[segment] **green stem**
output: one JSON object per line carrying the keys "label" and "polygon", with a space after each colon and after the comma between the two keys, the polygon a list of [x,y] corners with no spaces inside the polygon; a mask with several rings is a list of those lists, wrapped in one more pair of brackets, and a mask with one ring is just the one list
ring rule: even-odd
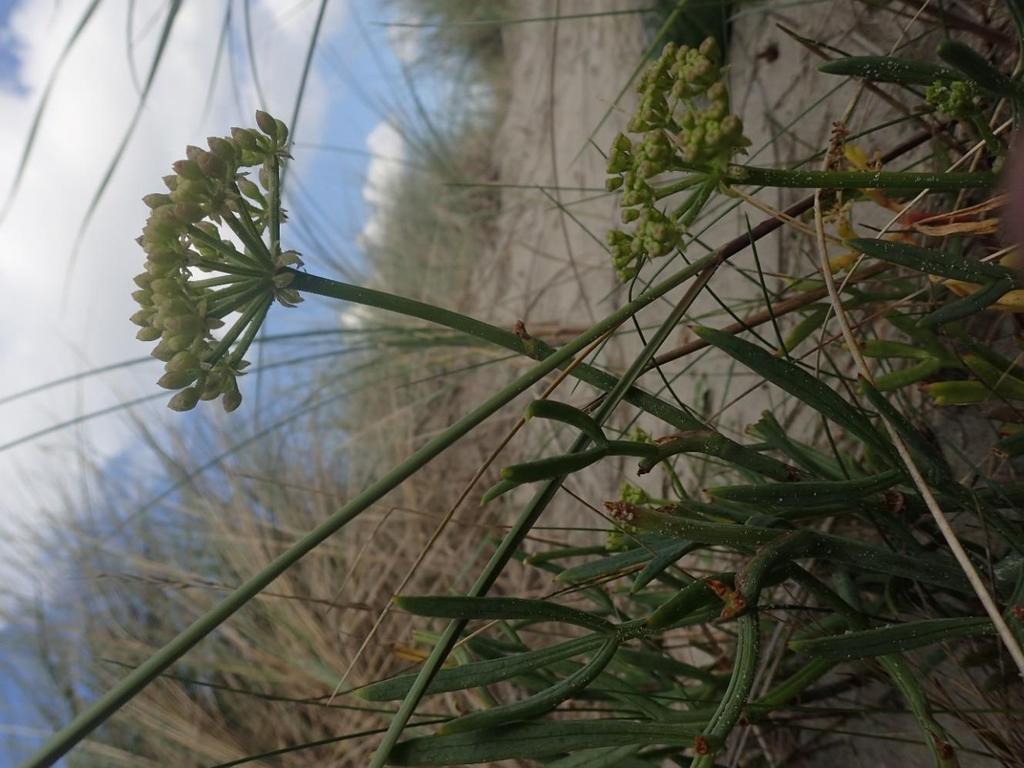
{"label": "green stem", "polygon": [[273,261],[267,248],[259,234],[253,227],[248,206],[240,195],[238,200],[244,212],[240,218],[235,216],[231,211],[226,209],[221,212],[225,223],[252,253],[254,257],[268,266],[272,265]]}
{"label": "green stem", "polygon": [[[618,327],[630,317],[689,279],[704,265],[698,261],[654,286],[565,345],[500,390],[370,485],[229,594],[141,664],[60,730],[24,764],[24,768],[41,768],[52,765],[179,659],[299,560],[485,420],[604,335]],[[627,379],[623,377],[605,404],[616,404],[628,389]],[[412,706],[417,702],[436,667],[429,664],[423,670],[431,670],[425,681],[421,671]],[[516,548],[505,545],[496,555],[503,565]],[[399,733],[409,717],[399,715],[392,723],[392,731],[397,723]],[[557,486],[549,483],[542,495],[553,496]],[[478,594],[490,587],[490,578],[485,583]],[[438,648],[449,645],[445,641]],[[641,354],[640,361],[648,359]]]}
{"label": "green stem", "polygon": [[673,183],[654,189],[654,196],[655,200],[660,200],[700,184],[706,177],[702,174],[696,174],[684,178]]}
{"label": "green stem", "polygon": [[224,354],[235,340],[257,316],[265,312],[270,303],[267,299],[257,297],[252,300],[240,317],[218,342],[208,357],[202,361],[212,364],[217,362]]}
{"label": "green stem", "polygon": [[228,361],[229,365],[233,366],[239,363],[259,332],[268,311],[274,299],[268,294],[258,306],[256,311],[250,318],[248,327],[240,338]]}
{"label": "green stem", "polygon": [[[189,225],[187,229],[188,234],[193,240],[197,240],[218,252],[227,262],[255,272],[260,270],[261,265],[245,254],[240,252],[218,237],[213,237],[195,225]],[[229,271],[219,266],[218,262],[207,262],[221,271]]]}
{"label": "green stem", "polygon": [[227,274],[247,277],[266,278],[267,272],[251,266],[238,266],[234,263],[226,263],[210,261],[204,259],[200,259],[195,265],[201,268],[219,272]]}
{"label": "green stem", "polygon": [[724,178],[727,183],[773,187],[826,189],[925,189],[956,192],[967,188],[991,188],[997,181],[996,175],[990,172],[958,172],[936,173],[872,171],[827,171],[776,169],[741,165],[730,165]]}
{"label": "green stem", "polygon": [[280,167],[278,158],[276,154],[272,157],[268,192],[270,196],[269,214],[270,218],[270,250],[272,255],[276,256],[280,250],[281,202],[281,190]]}
{"label": "green stem", "polygon": [[[414,300],[375,290],[315,276],[289,269],[293,277],[290,287],[300,291],[381,309],[424,320],[471,336],[539,361],[546,360],[557,350],[540,339],[526,337],[455,312]],[[627,402],[681,430],[705,429],[704,425],[687,412],[636,387],[631,387],[624,396]],[[582,363],[572,369],[572,376],[604,392],[612,391],[618,381],[616,377],[590,364]],[[707,263],[706,258],[693,263],[695,268]]]}

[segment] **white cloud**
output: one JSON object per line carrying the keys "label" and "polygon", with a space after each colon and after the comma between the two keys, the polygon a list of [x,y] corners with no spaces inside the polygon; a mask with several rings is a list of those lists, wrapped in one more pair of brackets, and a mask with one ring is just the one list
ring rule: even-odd
{"label": "white cloud", "polygon": [[399,180],[406,153],[405,141],[400,133],[388,120],[380,122],[369,134],[366,143],[371,156],[363,189],[363,197],[372,210],[371,215],[360,235],[360,242],[365,243],[379,242],[386,222],[388,193],[389,188]]}
{"label": "white cloud", "polygon": [[[209,134],[224,134],[230,124],[249,123],[256,104],[244,51],[235,49],[244,117],[236,114],[230,67],[224,62],[211,111],[203,126],[199,124],[224,10],[221,3],[183,3],[146,109],[83,242],[65,301],[61,293],[76,233],[90,199],[138,102],[126,64],[124,3],[102,3],[62,71],[52,95],[18,197],[0,231],[0,396],[96,365],[146,354],[126,318],[133,312],[131,277],[141,269],[142,253],[134,241],[146,216],[141,196],[161,188],[160,179],[189,143],[200,143]],[[19,43],[22,66],[18,79],[28,92],[0,91],[0,195],[7,194],[30,121],[52,67],[88,2],[47,3],[25,0],[11,13],[10,33]],[[266,0],[252,5],[261,78],[271,111],[288,120],[318,3],[289,4]],[[0,445],[75,414],[155,392],[156,366],[147,365],[0,407]],[[6,488],[0,504],[0,528],[31,524],[38,504],[57,504],[57,493],[74,479],[73,444],[66,434],[45,441],[51,450],[43,453],[38,443],[0,454],[0,480]],[[307,89],[298,136],[312,142],[320,136],[330,95],[323,71],[314,66]],[[132,436],[123,422],[106,418],[83,431],[94,462],[124,449]],[[143,79],[162,24],[165,2],[138,2],[136,21],[139,31],[154,12],[157,23],[136,42],[136,58]],[[337,33],[346,16],[346,2],[334,0],[325,20],[321,42]],[[53,478],[50,498],[31,475]],[[152,411],[165,418],[161,404]]]}

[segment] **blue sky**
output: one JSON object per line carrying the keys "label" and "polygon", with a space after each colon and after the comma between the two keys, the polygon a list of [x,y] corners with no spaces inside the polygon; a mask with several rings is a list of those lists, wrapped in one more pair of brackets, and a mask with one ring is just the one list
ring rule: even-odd
{"label": "blue sky", "polygon": [[[147,354],[125,318],[131,314],[131,278],[142,265],[141,253],[134,241],[147,214],[140,197],[161,188],[160,178],[189,143],[202,143],[206,135],[225,134],[231,124],[250,124],[259,102],[250,72],[240,10],[208,111],[203,108],[224,7],[222,2],[185,2],[141,121],[81,243],[66,297],[60,291],[85,209],[116,148],[138,99],[129,74],[125,34],[125,3],[106,0],[100,6],[57,78],[20,191],[0,229],[0,281],[20,288],[0,311],[0,323],[20,332],[0,336],[0,397],[73,372]],[[324,27],[296,134],[289,204],[293,217],[288,244],[302,252],[312,270],[356,279],[364,267],[357,240],[369,217],[367,184],[379,185],[398,165],[367,156],[369,137],[380,154],[400,154],[402,145],[380,123],[401,111],[402,83],[381,19],[381,4],[372,0],[333,0]],[[6,197],[33,113],[60,51],[85,7],[85,1],[0,0],[0,147],[0,194]],[[0,446],[65,419],[153,393],[159,366],[155,363],[0,406]],[[303,57],[318,2],[252,2],[259,74],[270,111],[286,119],[291,115]],[[0,501],[0,520],[29,521],[48,483],[50,460],[66,461],[59,434],[0,454],[0,480],[15,481],[19,491]],[[162,0],[139,0],[136,4],[135,66],[144,77],[166,5]],[[119,415],[94,422],[74,439],[85,438],[94,456],[115,456],[123,452],[130,432]],[[268,327],[274,332],[334,323],[337,315],[310,302],[300,310],[274,309]],[[153,418],[168,417],[157,404]],[[40,464],[41,445],[48,458]]]}
{"label": "blue sky", "polygon": [[[225,134],[230,125],[250,124],[259,100],[250,71],[237,1],[235,28],[208,111],[203,108],[225,3],[208,0],[185,1],[143,116],[78,251],[66,296],[61,288],[84,212],[139,99],[130,76],[125,31],[127,2],[103,1],[56,80],[18,196],[0,226],[0,281],[14,298],[0,303],[0,398],[60,376],[147,354],[129,322],[131,277],[141,269],[142,253],[134,242],[146,216],[141,195],[160,189],[160,178],[189,143],[201,144],[207,135]],[[397,165],[386,158],[402,154],[401,141],[382,124],[401,112],[404,86],[382,17],[381,3],[370,0],[333,0],[324,26],[295,140],[289,204],[293,217],[287,244],[303,252],[312,271],[355,279],[365,267],[357,241],[373,213],[367,199],[391,178]],[[25,567],[22,534],[52,523],[61,506],[61,493],[75,485],[90,463],[103,467],[144,466],[148,460],[123,413],[116,413],[0,453],[0,479],[6,491],[0,501],[0,559],[9,563],[5,587],[26,591],[35,585],[18,585],[17,569]],[[33,114],[60,52],[87,4],[86,0],[0,0],[0,181],[0,197],[8,193]],[[155,361],[0,405],[0,446],[61,421],[159,392],[154,383],[161,369]],[[287,120],[292,110],[300,66],[318,3],[259,0],[252,3],[260,79],[270,111]],[[268,324],[271,332],[339,326],[338,309],[311,301],[294,310],[275,309]],[[165,1],[137,0],[133,56],[143,77],[153,52]],[[161,399],[132,409],[148,425],[171,424],[177,429],[221,417],[210,409],[172,420]],[[1,682],[0,734],[41,727]],[[251,409],[241,408],[228,425],[235,435],[254,431]],[[31,737],[0,737],[0,764],[12,764],[4,744],[31,745]]]}

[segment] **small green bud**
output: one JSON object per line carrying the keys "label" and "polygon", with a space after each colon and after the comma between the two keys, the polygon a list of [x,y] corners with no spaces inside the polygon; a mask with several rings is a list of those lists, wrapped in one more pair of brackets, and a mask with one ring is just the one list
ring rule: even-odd
{"label": "small green bud", "polygon": [[180,160],[173,163],[172,167],[176,174],[183,179],[195,181],[199,181],[204,179],[204,175],[196,162],[191,160]]}
{"label": "small green bud", "polygon": [[153,303],[151,290],[141,289],[133,292],[130,297],[143,307],[150,307]]}
{"label": "small green bud", "polygon": [[226,177],[229,172],[228,166],[223,159],[212,153],[203,151],[195,161],[204,176],[213,179],[220,179]]}
{"label": "small green bud", "polygon": [[169,347],[167,339],[162,339],[153,349],[150,354],[156,359],[166,363],[172,358],[175,352]]}
{"label": "small green bud", "polygon": [[195,381],[197,377],[197,372],[179,371],[168,371],[160,377],[156,384],[164,389],[175,390],[181,389],[187,387]]}
{"label": "small green bud", "polygon": [[172,355],[176,355],[182,351],[190,347],[195,340],[195,335],[180,334],[168,337],[164,341],[167,349]]}
{"label": "small green bud", "polygon": [[257,184],[248,179],[243,177],[237,181],[240,192],[247,197],[262,204],[266,202],[265,197]]}
{"label": "small green bud", "polygon": [[137,332],[136,337],[138,340],[146,342],[155,341],[161,337],[161,332],[159,329],[152,327],[143,327]]}
{"label": "small green bud", "polygon": [[622,187],[624,181],[622,176],[611,176],[606,179],[605,187],[608,192],[612,192]]}
{"label": "small green bud", "polygon": [[207,376],[205,383],[199,397],[203,400],[206,401],[215,399],[225,392],[228,385],[228,376],[221,371],[214,371]]}
{"label": "small green bud", "polygon": [[205,214],[198,204],[190,202],[181,202],[175,204],[173,209],[176,217],[178,220],[188,224],[192,224],[202,220]]}
{"label": "small green bud", "polygon": [[150,319],[153,315],[152,311],[147,309],[140,309],[131,315],[129,319],[133,324],[144,328],[150,325]]}
{"label": "small green bud", "polygon": [[226,163],[233,166],[237,161],[237,153],[236,148],[233,142],[224,138],[218,137],[208,137],[207,142],[211,152],[219,157]]}
{"label": "small green bud", "polygon": [[707,37],[700,45],[698,49],[700,54],[710,60],[717,61],[720,54],[720,50],[717,41],[712,37]]}
{"label": "small green bud", "polygon": [[258,109],[255,114],[255,119],[258,126],[262,131],[272,139],[278,140],[278,122],[270,115],[266,112]]}
{"label": "small green bud", "polygon": [[278,144],[282,146],[286,144],[289,132],[285,123],[279,119],[275,119],[275,122],[277,130],[276,136]]}
{"label": "small green bud", "polygon": [[236,384],[232,378],[232,388],[223,395],[222,404],[226,412],[231,413],[239,407],[242,401],[242,396]]}
{"label": "small green bud", "polygon": [[171,196],[165,193],[152,193],[143,197],[143,201],[149,208],[154,209],[171,203]]}
{"label": "small green bud", "polygon": [[231,130],[232,137],[240,149],[244,150],[255,151],[259,149],[259,134],[249,129],[234,127]]}
{"label": "small green bud", "polygon": [[168,407],[176,411],[182,412],[192,410],[196,405],[199,399],[198,392],[195,387],[189,387],[176,394],[168,403]]}
{"label": "small green bud", "polygon": [[145,271],[133,277],[133,282],[140,288],[144,289],[149,287],[154,277]]}
{"label": "small green bud", "polygon": [[180,315],[167,319],[164,323],[166,330],[175,335],[182,334],[196,334],[202,330],[199,318],[194,315]]}
{"label": "small green bud", "polygon": [[198,369],[199,365],[199,360],[194,354],[187,350],[183,350],[176,353],[172,359],[166,364],[166,370],[170,372],[179,372],[189,370]]}

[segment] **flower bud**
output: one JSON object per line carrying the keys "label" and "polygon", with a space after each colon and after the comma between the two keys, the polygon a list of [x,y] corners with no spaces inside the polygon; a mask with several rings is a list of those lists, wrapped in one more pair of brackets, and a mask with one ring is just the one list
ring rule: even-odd
{"label": "flower bud", "polygon": [[173,410],[181,412],[192,410],[196,405],[199,399],[198,392],[195,387],[189,387],[176,394],[168,403],[168,407]]}
{"label": "flower bud", "polygon": [[199,397],[205,401],[212,400],[218,397],[225,391],[225,387],[227,383],[227,375],[221,371],[214,371],[209,374],[206,379],[201,393]]}
{"label": "flower bud", "polygon": [[179,221],[189,224],[195,223],[201,220],[205,215],[203,210],[198,204],[191,202],[180,202],[175,204],[173,209],[176,217]]}
{"label": "flower bud", "polygon": [[176,174],[183,179],[195,181],[204,180],[204,175],[197,163],[191,160],[180,160],[173,163],[172,167]]}
{"label": "flower bud", "polygon": [[253,182],[250,179],[242,177],[237,182],[240,192],[247,197],[262,204],[265,204],[265,198],[258,185]]}
{"label": "flower bud", "polygon": [[151,356],[162,362],[167,362],[174,356],[174,351],[170,348],[166,339],[162,339],[151,351]]}
{"label": "flower bud", "polygon": [[258,109],[255,114],[255,119],[259,128],[272,139],[278,140],[278,122],[270,115],[266,112]]}
{"label": "flower bud", "polygon": [[196,334],[202,330],[200,320],[194,315],[189,314],[172,317],[166,320],[164,324],[167,331],[175,335],[184,334]]}
{"label": "flower bud", "polygon": [[152,193],[143,197],[143,201],[149,208],[154,209],[171,203],[171,196],[165,193]]}
{"label": "flower bud", "polygon": [[160,377],[156,384],[164,389],[175,390],[181,389],[188,386],[194,382],[197,377],[197,372],[179,371],[168,371]]}
{"label": "flower bud", "polygon": [[276,129],[276,140],[279,145],[284,146],[287,142],[289,132],[285,123],[279,119],[275,119]]}
{"label": "flower bud", "polygon": [[211,152],[203,152],[197,157],[196,162],[203,175],[212,179],[220,179],[228,176],[228,167],[224,160]]}
{"label": "flower bud", "polygon": [[249,129],[234,126],[231,130],[232,138],[240,149],[253,151],[259,149],[259,134]]}
{"label": "flower bud", "polygon": [[233,142],[229,140],[219,137],[208,137],[207,142],[211,152],[219,157],[226,163],[233,166],[237,161],[237,151]]}
{"label": "flower bud", "polygon": [[141,309],[130,315],[132,316],[128,319],[134,324],[144,328],[150,325],[150,319],[153,314],[151,310],[145,309]]}
{"label": "flower bud", "polygon": [[714,37],[707,37],[700,45],[698,49],[700,54],[710,60],[717,61],[720,54],[720,52],[718,44]]}
{"label": "flower bud", "polygon": [[198,369],[199,365],[198,358],[192,353],[186,350],[184,350],[176,353],[172,359],[166,364],[166,370],[170,372],[179,372],[194,369]]}
{"label": "flower bud", "polygon": [[142,327],[136,334],[137,339],[144,342],[155,341],[161,337],[161,332],[159,329],[152,327]]}
{"label": "flower bud", "polygon": [[188,349],[192,345],[195,340],[195,335],[183,334],[177,334],[169,337],[162,342],[166,345],[166,349],[173,355],[176,355],[184,350]]}
{"label": "flower bud", "polygon": [[234,384],[233,388],[224,394],[222,400],[223,407],[226,412],[231,413],[239,407],[242,401],[242,396],[236,384]]}

